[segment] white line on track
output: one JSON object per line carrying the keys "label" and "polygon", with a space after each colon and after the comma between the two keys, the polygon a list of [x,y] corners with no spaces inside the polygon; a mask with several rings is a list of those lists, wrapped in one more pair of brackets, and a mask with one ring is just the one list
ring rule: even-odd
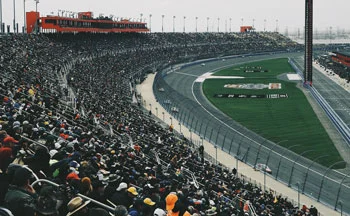
{"label": "white line on track", "polygon": [[184,75],[195,77],[199,77],[198,76],[191,74],[179,72],[172,72],[174,73]]}

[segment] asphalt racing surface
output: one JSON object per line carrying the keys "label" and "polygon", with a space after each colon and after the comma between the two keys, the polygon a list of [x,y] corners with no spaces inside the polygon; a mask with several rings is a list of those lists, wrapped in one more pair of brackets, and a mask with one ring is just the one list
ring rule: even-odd
{"label": "asphalt racing surface", "polygon": [[[333,109],[349,127],[350,125],[350,95],[348,91],[347,91],[325,75],[317,70],[315,67],[313,70],[314,71],[313,76],[314,82],[313,80],[313,85],[320,93]],[[293,59],[297,62],[298,66],[303,65],[304,61],[303,62],[303,58],[300,57]]]}
{"label": "asphalt racing surface", "polygon": [[[252,166],[259,163],[266,164],[271,168],[272,172],[270,176],[278,180],[295,189],[299,186],[299,191],[325,204],[334,208],[338,201],[343,201],[343,211],[350,212],[350,203],[345,201],[349,200],[350,188],[350,180],[342,174],[323,167],[280,146],[267,140],[251,131],[243,127],[214,107],[206,98],[202,92],[202,83],[194,81],[201,75],[208,72],[214,72],[223,68],[243,63],[267,59],[285,57],[291,57],[298,60],[299,64],[303,53],[290,53],[286,54],[251,56],[240,57],[231,59],[219,60],[205,63],[205,65],[197,64],[177,70],[173,70],[164,72],[161,79],[156,79],[154,85],[154,93],[157,97],[159,103],[169,110],[175,108],[179,110],[179,113],[174,113],[174,117],[201,136],[232,156]],[[327,92],[330,89],[338,88],[333,81],[327,81],[327,77],[321,74],[314,73],[314,85],[324,96],[327,100],[327,93],[335,105],[339,104],[334,97],[337,93]],[[349,110],[350,104],[346,99],[350,96],[345,90],[335,89],[334,91],[341,92],[341,96],[337,97],[344,101],[343,105],[338,105]],[[289,148],[298,148],[297,143]],[[158,91],[161,87],[165,91]],[[280,140],[281,144],[286,141]]]}

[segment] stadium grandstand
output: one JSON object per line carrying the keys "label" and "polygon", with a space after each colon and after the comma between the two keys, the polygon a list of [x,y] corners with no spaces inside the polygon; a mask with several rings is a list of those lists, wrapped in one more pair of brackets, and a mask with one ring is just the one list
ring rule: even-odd
{"label": "stadium grandstand", "polygon": [[348,84],[350,81],[350,68],[349,70],[350,62],[350,53],[345,51],[340,52],[336,51],[335,52],[331,52],[327,54],[321,55],[316,58],[317,62],[324,68],[325,68],[328,74],[332,76],[337,75],[341,78],[346,80]]}
{"label": "stadium grandstand", "polygon": [[283,197],[261,189],[240,179],[236,171],[212,163],[204,159],[202,150],[195,148],[190,141],[174,132],[171,128],[162,126],[136,102],[135,84],[143,80],[148,73],[165,67],[170,64],[218,56],[269,51],[299,50],[301,46],[277,33],[262,32],[243,33],[198,33],[194,34],[174,33],[164,33],[140,34],[134,33],[112,34],[7,34],[0,37],[1,58],[0,63],[1,79],[0,86],[0,167],[1,171],[0,198],[0,215],[30,216],[35,215],[186,215],[319,215],[316,208],[303,206],[299,208]]}

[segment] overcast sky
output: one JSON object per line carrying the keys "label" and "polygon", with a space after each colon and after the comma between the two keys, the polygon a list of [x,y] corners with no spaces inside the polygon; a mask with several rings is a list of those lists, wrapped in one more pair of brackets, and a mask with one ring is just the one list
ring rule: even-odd
{"label": "overcast sky", "polygon": [[[242,21],[244,25],[252,25],[255,18],[255,27],[258,31],[264,29],[264,19],[266,19],[266,29],[271,31],[276,29],[276,20],[278,20],[279,31],[283,34],[288,26],[289,33],[295,31],[299,28],[303,28],[304,24],[304,10],[305,0],[196,0],[122,0],[60,0],[56,1],[50,0],[39,0],[38,9],[44,16],[53,12],[57,15],[58,9],[76,12],[87,11],[92,11],[97,16],[102,13],[106,16],[112,14],[118,17],[127,17],[140,18],[140,14],[143,13],[143,18],[149,23],[149,14],[152,14],[152,31],[161,31],[162,21],[161,15],[165,15],[164,20],[164,31],[172,31],[173,27],[173,16],[176,16],[175,23],[176,31],[183,31],[184,19],[186,15],[186,32],[195,31],[195,17],[198,17],[198,31],[206,31],[207,25],[206,17],[210,17],[209,24],[209,29],[217,31],[218,23],[218,18],[220,18],[220,31],[225,31],[225,22],[227,19],[227,29],[229,32],[229,19],[232,18],[232,31],[238,31]],[[350,0],[314,0],[314,26],[319,31],[323,31],[332,26],[334,32],[340,30],[349,28],[350,13],[348,12],[350,8]],[[13,0],[2,0],[3,10],[3,22],[13,25]],[[23,27],[23,0],[16,0],[16,22]],[[35,0],[26,0],[26,11],[35,10]]]}

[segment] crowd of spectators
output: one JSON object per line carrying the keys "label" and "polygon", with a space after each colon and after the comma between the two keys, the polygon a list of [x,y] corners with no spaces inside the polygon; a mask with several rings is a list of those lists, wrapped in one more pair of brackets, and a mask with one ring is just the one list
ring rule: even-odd
{"label": "crowd of spectators", "polygon": [[[178,33],[158,34],[145,34],[19,35],[0,35],[0,42],[0,82],[0,207],[0,215],[9,215],[22,216],[45,215],[121,215],[143,215],[255,215],[311,215],[317,215],[317,209],[304,206],[300,209],[282,196],[261,189],[241,180],[234,169],[230,170],[203,160],[203,149],[195,149],[190,141],[173,133],[168,127],[163,127],[134,100],[136,81],[144,78],[146,73],[172,63],[222,55],[298,49],[298,45],[276,33],[219,34],[213,33],[185,34]],[[71,88],[75,94],[74,105],[66,102],[67,88]],[[53,183],[32,183],[39,179],[47,180]],[[72,64],[72,68],[68,68],[67,64]]]}
{"label": "crowd of spectators", "polygon": [[327,74],[331,75],[329,76],[333,76],[336,74],[341,78],[345,79],[349,84],[350,80],[350,69],[346,66],[342,64],[332,60],[331,55],[319,55],[316,60],[319,65],[326,70]]}

